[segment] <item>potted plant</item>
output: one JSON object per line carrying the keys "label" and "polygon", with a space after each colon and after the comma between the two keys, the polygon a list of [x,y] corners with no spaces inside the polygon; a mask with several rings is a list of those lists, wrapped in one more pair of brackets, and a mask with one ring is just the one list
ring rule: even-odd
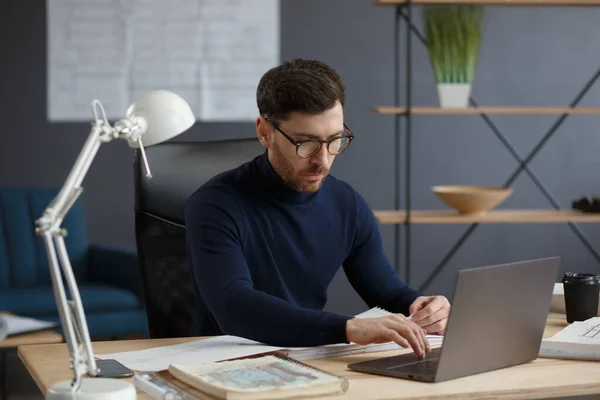
{"label": "potted plant", "polygon": [[444,5],[442,6],[425,6],[423,12],[425,30],[429,57],[436,78],[440,106],[446,108],[467,108],[482,34],[483,7],[478,5]]}

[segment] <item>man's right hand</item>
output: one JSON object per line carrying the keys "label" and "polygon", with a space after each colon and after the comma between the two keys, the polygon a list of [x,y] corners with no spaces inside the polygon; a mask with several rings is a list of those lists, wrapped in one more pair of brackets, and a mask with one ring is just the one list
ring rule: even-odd
{"label": "man's right hand", "polygon": [[376,318],[355,318],[348,320],[346,327],[346,335],[349,342],[360,344],[383,343],[392,341],[405,348],[410,346],[419,357],[423,358],[431,349],[426,336],[426,331],[403,315],[401,314],[394,314],[388,316]]}

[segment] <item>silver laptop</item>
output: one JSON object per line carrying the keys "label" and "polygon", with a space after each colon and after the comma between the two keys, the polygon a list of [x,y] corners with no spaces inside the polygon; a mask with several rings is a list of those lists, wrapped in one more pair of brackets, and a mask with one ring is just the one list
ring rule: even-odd
{"label": "silver laptop", "polygon": [[456,280],[449,319],[442,346],[434,349],[422,360],[412,353],[349,364],[349,368],[356,371],[428,382],[438,382],[529,362],[537,358],[542,340],[560,262],[560,257],[547,258],[485,267],[459,270]]}

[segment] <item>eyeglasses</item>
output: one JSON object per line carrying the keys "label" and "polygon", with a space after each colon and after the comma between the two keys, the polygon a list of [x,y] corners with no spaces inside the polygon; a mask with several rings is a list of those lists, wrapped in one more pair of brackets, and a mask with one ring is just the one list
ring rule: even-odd
{"label": "eyeglasses", "polygon": [[297,155],[301,158],[310,158],[319,152],[323,144],[326,144],[328,152],[332,155],[338,155],[347,149],[354,138],[354,135],[344,122],[344,130],[341,135],[327,140],[318,140],[314,139],[310,140],[301,140],[299,141],[295,140],[278,127],[270,118],[266,117],[264,118],[289,141],[295,146]]}

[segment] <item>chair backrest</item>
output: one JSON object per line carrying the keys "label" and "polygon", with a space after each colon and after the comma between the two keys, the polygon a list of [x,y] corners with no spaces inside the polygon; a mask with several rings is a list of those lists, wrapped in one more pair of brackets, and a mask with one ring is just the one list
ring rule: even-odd
{"label": "chair backrest", "polygon": [[[0,291],[11,289],[29,288],[40,286],[50,286],[51,282],[48,259],[42,238],[35,234],[35,221],[39,218],[58,192],[59,188],[49,187],[6,187],[0,189]],[[66,229],[68,234],[65,241],[70,260],[76,279],[81,282],[86,280],[86,263],[88,244],[84,212],[82,200],[78,199],[67,214],[61,226]]]}
{"label": "chair backrest", "polygon": [[169,142],[149,147],[145,149],[153,179],[147,179],[140,151],[136,151],[134,164],[135,190],[136,240],[142,271],[150,333],[150,338],[161,338],[189,336],[190,329],[195,309],[195,284],[187,256],[184,219],[185,206],[189,197],[198,187],[217,174],[236,167],[260,154],[264,149],[257,139],[239,139],[235,140],[207,142]]}

